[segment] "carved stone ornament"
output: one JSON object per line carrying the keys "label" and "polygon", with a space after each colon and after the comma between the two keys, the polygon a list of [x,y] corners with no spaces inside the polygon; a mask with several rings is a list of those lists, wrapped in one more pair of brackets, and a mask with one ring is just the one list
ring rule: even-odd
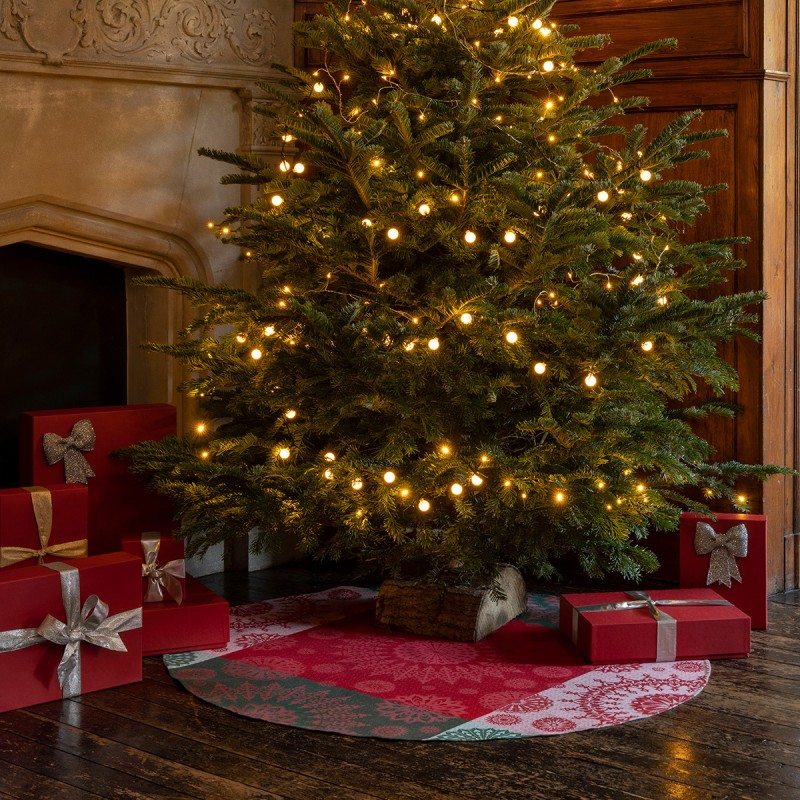
{"label": "carved stone ornament", "polygon": [[26,51],[41,54],[48,65],[91,60],[160,64],[214,64],[218,66],[265,66],[272,60],[277,38],[277,20],[258,0],[0,0],[0,49],[13,52]]}

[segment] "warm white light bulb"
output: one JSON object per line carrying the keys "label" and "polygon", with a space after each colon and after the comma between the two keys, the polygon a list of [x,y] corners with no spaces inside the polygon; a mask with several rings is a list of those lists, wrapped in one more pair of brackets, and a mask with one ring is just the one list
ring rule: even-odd
{"label": "warm white light bulb", "polygon": [[640,173],[640,179],[645,182],[650,181],[652,177],[652,173],[648,170],[642,170]]}
{"label": "warm white light bulb", "polygon": [[210,454],[209,451],[205,450],[203,451],[201,451],[200,456],[201,458],[206,459],[208,458]]}
{"label": "warm white light bulb", "polygon": [[291,454],[290,449],[288,448],[281,448],[278,454],[281,459],[285,460],[289,458]]}
{"label": "warm white light bulb", "polygon": [[560,491],[555,493],[555,501],[558,503],[563,503],[565,500],[565,496],[563,492]]}
{"label": "warm white light bulb", "polygon": [[351,485],[354,490],[360,490],[363,486],[363,481],[359,478],[357,478],[353,480]]}
{"label": "warm white light bulb", "polygon": [[237,334],[235,338],[238,343],[242,343],[246,342],[246,338],[247,337],[242,334]]}
{"label": "warm white light bulb", "polygon": [[469,244],[473,244],[477,239],[476,233],[470,230],[467,230],[464,235],[465,242]]}
{"label": "warm white light bulb", "polygon": [[537,30],[541,28],[543,24],[542,20],[537,18],[533,21],[532,26],[533,28]]}
{"label": "warm white light bulb", "polygon": [[404,351],[405,350],[408,352],[412,351],[415,347],[415,343],[413,341],[409,341],[403,344]]}
{"label": "warm white light bulb", "polygon": [[513,344],[517,342],[519,337],[515,331],[509,331],[505,334],[505,338],[508,343]]}
{"label": "warm white light bulb", "polygon": [[363,227],[372,227],[373,223],[370,219],[366,218],[365,218],[361,220]]}
{"label": "warm white light bulb", "polygon": [[653,350],[654,344],[652,341],[648,340],[641,342],[641,347],[643,351],[648,352]]}
{"label": "warm white light bulb", "polygon": [[604,481],[600,480],[598,480],[596,484],[596,485],[598,489],[602,489],[605,488],[606,485]]}
{"label": "warm white light bulb", "polygon": [[328,480],[333,480],[334,476],[334,474],[332,470],[327,468],[324,472],[324,477]]}
{"label": "warm white light bulb", "polygon": [[209,229],[213,229],[215,227],[215,223],[213,221],[209,221],[208,223],[207,221],[207,226]]}
{"label": "warm white light bulb", "polygon": [[400,234],[399,229],[392,227],[387,230],[387,237],[391,240],[395,240],[399,238]]}
{"label": "warm white light bulb", "polygon": [[440,345],[439,339],[434,337],[428,341],[428,347],[430,350],[435,351],[439,349]]}
{"label": "warm white light bulb", "polygon": [[456,482],[451,485],[450,490],[453,495],[458,496],[462,494],[463,490],[463,486],[459,483]]}
{"label": "warm white light bulb", "polygon": [[536,374],[541,375],[545,373],[547,368],[546,364],[543,362],[538,362],[534,364],[533,370]]}
{"label": "warm white light bulb", "polygon": [[442,19],[438,14],[434,14],[431,19],[432,22],[437,25],[441,25],[442,23]]}
{"label": "warm white light bulb", "polygon": [[517,238],[517,236],[515,232],[511,230],[507,230],[504,234],[503,238],[506,243],[511,244],[515,242]]}
{"label": "warm white light bulb", "polygon": [[294,409],[288,409],[290,410],[286,410],[284,414],[287,419],[293,419],[296,417],[297,413]]}
{"label": "warm white light bulb", "polygon": [[289,172],[291,169],[291,165],[289,161],[285,160],[282,160],[279,165],[279,169],[283,172]]}
{"label": "warm white light bulb", "polygon": [[636,286],[637,286],[641,285],[644,281],[644,277],[642,275],[638,275],[631,281],[631,285]]}
{"label": "warm white light bulb", "polygon": [[472,485],[477,487],[483,484],[483,478],[477,474],[473,474],[470,479]]}
{"label": "warm white light bulb", "polygon": [[554,62],[548,60],[543,63],[542,67],[545,72],[549,72],[554,70]]}
{"label": "warm white light bulb", "polygon": [[461,323],[468,325],[473,322],[473,318],[472,313],[466,312],[461,314],[460,319]]}
{"label": "warm white light bulb", "polygon": [[276,194],[271,197],[271,202],[273,206],[278,207],[283,204],[283,197],[280,195]]}
{"label": "warm white light bulb", "polygon": [[423,498],[418,502],[418,507],[420,511],[425,512],[429,511],[431,507],[430,503],[427,499]]}
{"label": "warm white light bulb", "polygon": [[396,474],[392,471],[386,471],[383,476],[383,480],[388,484],[393,483],[396,479]]}
{"label": "warm white light bulb", "polygon": [[326,461],[332,462],[336,460],[336,455],[332,452],[329,451],[324,454],[324,457]]}
{"label": "warm white light bulb", "polygon": [[261,350],[257,348],[254,348],[251,352],[250,354],[252,359],[257,360],[261,359],[263,354]]}
{"label": "warm white light bulb", "polygon": [[601,190],[601,191],[597,193],[597,200],[601,202],[607,202],[609,198],[609,194],[606,190]]}
{"label": "warm white light bulb", "polygon": [[584,382],[587,387],[593,387],[597,385],[597,377],[592,373],[590,373],[585,377]]}
{"label": "warm white light bulb", "polygon": [[290,134],[285,134],[281,136],[282,141],[287,142],[287,143],[293,141],[294,137]]}
{"label": "warm white light bulb", "polygon": [[196,431],[199,435],[200,434],[204,433],[206,429],[206,425],[203,423],[198,423],[196,427]]}
{"label": "warm white light bulb", "polygon": [[270,336],[274,335],[275,331],[275,330],[274,326],[270,325],[269,325],[265,327],[264,332],[265,336]]}
{"label": "warm white light bulb", "polygon": [[296,162],[293,168],[293,171],[298,174],[299,174],[303,173],[305,169],[305,165],[301,162]]}
{"label": "warm white light bulb", "polygon": [[657,300],[657,304],[664,306],[668,304],[668,298],[665,296],[659,296]]}
{"label": "warm white light bulb", "polygon": [[455,204],[460,202],[460,198],[461,199],[459,194],[454,192],[450,196],[450,201]]}
{"label": "warm white light bulb", "polygon": [[426,216],[431,213],[431,208],[428,204],[424,203],[418,207],[418,211],[422,216]]}
{"label": "warm white light bulb", "polygon": [[316,82],[313,86],[313,88],[314,92],[319,93],[323,92],[325,87],[324,88],[324,84],[320,82]]}
{"label": "warm white light bulb", "polygon": [[515,16],[510,16],[508,19],[508,23],[509,27],[513,28],[517,27],[519,23],[519,19]]}

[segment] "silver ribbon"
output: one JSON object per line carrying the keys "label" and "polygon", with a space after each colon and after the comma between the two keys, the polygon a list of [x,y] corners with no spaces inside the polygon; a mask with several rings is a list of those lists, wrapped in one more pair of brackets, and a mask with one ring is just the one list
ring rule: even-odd
{"label": "silver ribbon", "polygon": [[748,536],[746,526],[742,523],[730,528],[724,533],[717,533],[707,522],[697,522],[694,541],[695,551],[699,556],[711,553],[706,584],[718,583],[730,588],[732,578],[741,583],[742,579],[736,562],[736,558],[747,556],[748,544]]}
{"label": "silver ribbon", "polygon": [[43,437],[43,448],[47,462],[50,466],[64,459],[65,483],[88,483],[88,478],[95,477],[95,474],[81,451],[91,451],[95,448],[96,436],[90,419],[82,419],[75,423],[70,434],[65,438],[53,433],[45,433]]}
{"label": "silver ribbon", "polygon": [[653,599],[647,592],[635,590],[626,592],[630,600],[580,606],[573,606],[572,621],[572,642],[578,645],[578,622],[581,613],[600,611],[609,611],[639,609],[646,609],[657,624],[656,662],[675,661],[677,652],[677,621],[658,606],[709,606],[732,605],[729,601],[721,599]]}
{"label": "silver ribbon", "polygon": [[81,695],[81,641],[114,651],[128,652],[119,634],[142,626],[142,608],[138,607],[109,617],[107,604],[94,595],[89,596],[80,606],[80,581],[78,569],[61,561],[42,565],[60,573],[62,597],[66,618],[63,622],[48,614],[38,627],[0,632],[0,653],[12,651],[49,641],[65,648],[57,670],[58,677],[63,699]]}
{"label": "silver ribbon", "polygon": [[172,560],[160,567],[158,560],[158,555],[160,547],[160,534],[148,532],[142,534],[141,538],[144,560],[142,568],[142,576],[148,580],[144,596],[144,602],[159,602],[164,600],[164,590],[180,605],[183,599],[183,586],[181,580],[185,578],[185,559]]}

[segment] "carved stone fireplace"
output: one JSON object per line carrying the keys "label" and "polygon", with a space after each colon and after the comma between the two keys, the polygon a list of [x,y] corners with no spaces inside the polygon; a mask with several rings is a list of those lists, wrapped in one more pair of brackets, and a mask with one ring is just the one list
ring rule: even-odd
{"label": "carved stone fireplace", "polygon": [[[183,426],[192,423],[192,406],[175,393],[180,376],[172,360],[141,350],[142,341],[172,341],[190,313],[174,293],[130,285],[132,277],[144,273],[192,277],[239,286],[250,284],[235,248],[223,246],[209,231],[208,223],[221,221],[225,207],[247,200],[239,188],[219,184],[228,167],[196,155],[199,147],[254,152],[275,159],[280,151],[270,144],[252,109],[256,80],[269,79],[271,62],[293,63],[290,27],[295,12],[292,0],[0,0],[0,154],[4,168],[0,189],[0,271],[5,268],[2,246],[20,242],[94,259],[123,270],[127,316],[127,402],[174,402]],[[3,392],[13,392],[14,381],[3,375]]]}

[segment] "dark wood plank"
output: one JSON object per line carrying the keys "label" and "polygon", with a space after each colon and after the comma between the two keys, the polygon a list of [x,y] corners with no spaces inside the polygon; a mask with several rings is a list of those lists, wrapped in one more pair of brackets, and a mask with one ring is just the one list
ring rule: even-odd
{"label": "dark wood plank", "polygon": [[84,789],[78,789],[63,782],[46,777],[33,771],[9,762],[0,760],[0,796],[12,797],[16,800],[43,800],[43,798],[51,798],[61,800],[89,800],[103,796]]}

